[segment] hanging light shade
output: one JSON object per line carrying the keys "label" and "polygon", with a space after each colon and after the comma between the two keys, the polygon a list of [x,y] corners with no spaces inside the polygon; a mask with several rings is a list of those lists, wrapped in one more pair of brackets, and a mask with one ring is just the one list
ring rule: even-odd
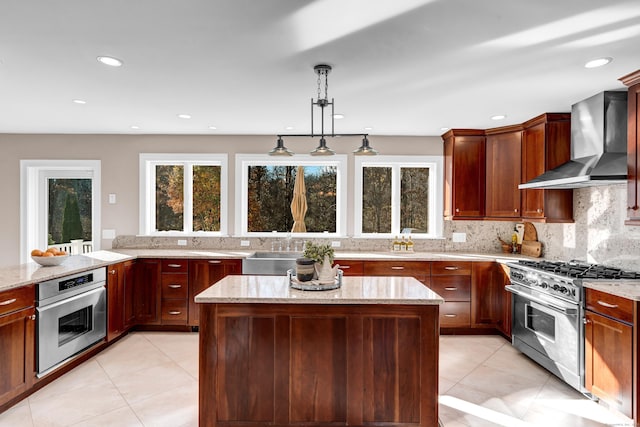
{"label": "hanging light shade", "polygon": [[377,155],[378,151],[373,148],[369,146],[369,141],[366,135],[365,135],[362,141],[362,145],[357,149],[353,151],[354,155],[363,155],[361,156],[368,155]]}
{"label": "hanging light shade", "polygon": [[320,140],[319,146],[317,148],[310,152],[311,155],[316,156],[324,156],[333,155],[336,153],[326,145],[326,140],[323,136]]}
{"label": "hanging light shade", "polygon": [[284,142],[282,138],[278,136],[277,143],[277,144],[268,154],[272,156],[291,156],[295,153],[292,152],[284,146]]}
{"label": "hanging light shade", "polygon": [[[346,134],[336,134],[334,130],[334,122],[336,115],[334,112],[334,98],[328,99],[328,76],[332,69],[331,65],[323,64],[314,65],[314,71],[317,76],[317,100],[311,99],[311,134],[296,134],[278,135],[277,146],[268,153],[270,155],[287,155],[289,156],[294,154],[284,146],[283,137],[320,137],[319,146],[309,153],[314,156],[323,156],[334,155],[335,151],[327,147],[326,137],[355,136],[363,136],[363,141],[362,146],[353,152],[356,155],[375,155],[379,153],[376,150],[370,147],[367,135],[362,133]],[[314,107],[320,108],[320,129],[317,133],[314,127]],[[331,107],[330,115],[331,123],[331,130],[325,133],[325,108]]]}

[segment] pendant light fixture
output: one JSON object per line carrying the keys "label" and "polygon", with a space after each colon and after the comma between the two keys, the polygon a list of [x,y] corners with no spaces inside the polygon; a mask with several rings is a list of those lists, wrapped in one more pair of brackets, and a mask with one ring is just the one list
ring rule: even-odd
{"label": "pendant light fixture", "polygon": [[[284,146],[284,137],[320,137],[318,147],[309,153],[314,156],[323,156],[334,155],[335,151],[328,147],[326,138],[330,137],[359,136],[363,137],[362,146],[353,152],[356,155],[376,155],[378,152],[369,145],[368,134],[363,133],[349,134],[336,134],[334,130],[334,99],[329,100],[328,95],[328,75],[332,69],[331,65],[323,64],[314,65],[314,71],[317,76],[317,100],[311,99],[311,134],[283,134],[277,135],[277,145],[267,154],[275,156],[290,156],[295,154]],[[331,116],[331,133],[325,133],[325,108],[331,107],[330,118]],[[320,131],[318,134],[314,128],[314,107],[320,108]]]}

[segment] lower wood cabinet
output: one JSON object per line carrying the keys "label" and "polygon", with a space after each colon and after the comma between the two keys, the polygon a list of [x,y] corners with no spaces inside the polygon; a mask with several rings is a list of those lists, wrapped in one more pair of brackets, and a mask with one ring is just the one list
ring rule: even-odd
{"label": "lower wood cabinet", "polygon": [[0,406],[29,389],[35,381],[35,310],[34,306],[35,296],[35,289],[34,285],[23,287],[0,292]]}
{"label": "lower wood cabinet", "polygon": [[339,265],[339,267],[343,272],[343,276],[362,276],[364,273],[364,260],[355,260],[341,259],[334,262]]}
{"label": "lower wood cabinet", "polygon": [[188,305],[188,324],[191,326],[199,326],[199,306],[194,301],[195,296],[228,275],[235,275],[242,274],[242,261],[239,259],[190,259],[188,268],[189,274]]}
{"label": "lower wood cabinet", "polygon": [[409,261],[397,260],[395,261],[365,261],[363,274],[366,276],[410,276],[415,278],[428,286],[431,272],[431,262],[425,261]]}
{"label": "lower wood cabinet", "polygon": [[107,267],[107,341],[110,341],[120,336],[135,324],[134,305],[134,276],[135,260],[131,260],[111,265]]}
{"label": "lower wood cabinet", "polygon": [[433,261],[431,267],[431,279],[430,288],[445,299],[445,303],[440,308],[440,326],[443,328],[466,328],[470,327],[471,321],[470,300],[471,302],[471,282],[472,262],[466,261]]}
{"label": "lower wood cabinet", "polygon": [[638,368],[634,366],[633,335],[634,331],[633,320],[635,303],[630,300],[591,289],[586,289],[585,359],[585,388],[594,395],[603,400],[611,407],[631,418],[639,416],[633,409],[634,397],[633,380]]}
{"label": "lower wood cabinet", "polygon": [[504,296],[505,275],[500,265],[496,262],[472,262],[472,276],[471,281],[472,285],[471,312],[471,326],[477,328],[496,328],[502,319]]}
{"label": "lower wood cabinet", "polygon": [[161,309],[160,288],[161,260],[156,259],[139,259],[136,265],[135,272],[135,284],[133,292],[133,303],[135,323],[149,325],[159,325],[161,321],[160,316]]}
{"label": "lower wood cabinet", "polygon": [[186,259],[163,259],[161,263],[160,287],[161,307],[160,321],[164,325],[187,325],[188,317],[188,297],[189,277],[188,273],[189,261]]}

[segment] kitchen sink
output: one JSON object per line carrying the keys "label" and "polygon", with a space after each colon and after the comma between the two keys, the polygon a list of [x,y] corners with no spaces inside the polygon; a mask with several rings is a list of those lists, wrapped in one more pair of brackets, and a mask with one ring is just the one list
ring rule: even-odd
{"label": "kitchen sink", "polygon": [[300,252],[256,252],[248,257],[243,259],[242,264],[242,270],[243,274],[276,275],[286,275],[288,269],[295,269],[296,259],[302,256]]}

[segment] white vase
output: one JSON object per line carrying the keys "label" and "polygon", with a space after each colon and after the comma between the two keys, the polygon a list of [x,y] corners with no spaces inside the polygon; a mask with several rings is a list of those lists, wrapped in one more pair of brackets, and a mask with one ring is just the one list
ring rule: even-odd
{"label": "white vase", "polygon": [[330,284],[335,282],[337,271],[339,266],[337,265],[332,268],[328,255],[325,255],[324,261],[321,263],[315,263],[315,267],[318,280],[318,282],[325,284]]}

